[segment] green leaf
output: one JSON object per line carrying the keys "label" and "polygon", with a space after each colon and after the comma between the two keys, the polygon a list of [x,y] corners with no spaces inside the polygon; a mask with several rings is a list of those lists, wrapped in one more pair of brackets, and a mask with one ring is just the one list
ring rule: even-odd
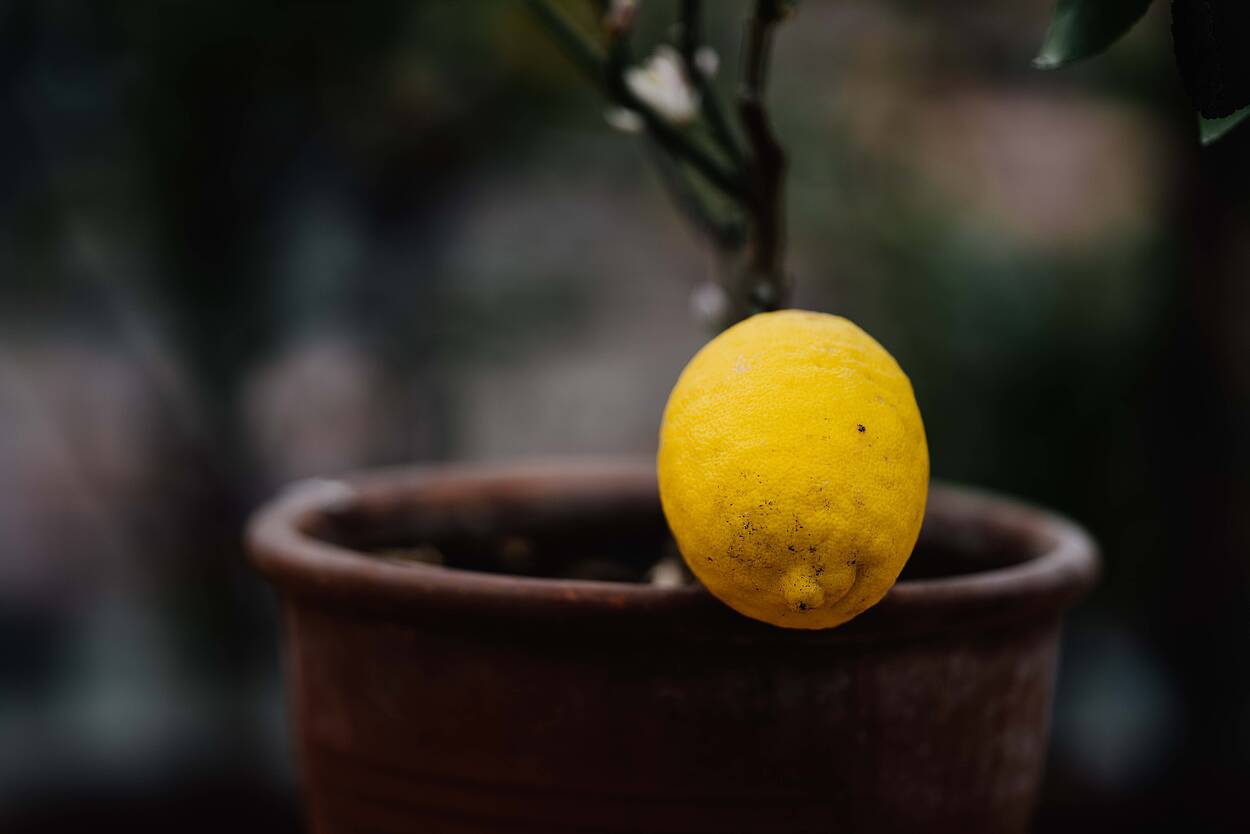
{"label": "green leaf", "polygon": [[1217,141],[1233,129],[1250,115],[1250,105],[1224,117],[1211,119],[1199,116],[1199,121],[1201,141],[1204,146],[1209,145]]}
{"label": "green leaf", "polygon": [[1131,29],[1136,22],[1141,19],[1149,7],[1151,0],[1058,0],[1056,10],[1044,43],[1033,63],[1039,69],[1052,69],[1100,53]]}
{"label": "green leaf", "polygon": [[1213,120],[1232,115],[1236,111],[1250,105],[1250,50],[1246,49],[1247,34],[1250,30],[1250,4],[1243,0],[1173,0],[1172,11],[1174,48],[1178,66],[1187,92],[1201,116]]}

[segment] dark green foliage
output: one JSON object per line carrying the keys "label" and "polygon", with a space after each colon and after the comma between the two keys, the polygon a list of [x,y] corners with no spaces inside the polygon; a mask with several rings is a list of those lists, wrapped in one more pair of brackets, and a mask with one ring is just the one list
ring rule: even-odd
{"label": "dark green foliage", "polygon": [[1227,116],[1211,119],[1199,116],[1200,134],[1203,145],[1207,145],[1217,141],[1243,121],[1250,113],[1250,105],[1240,109]]}
{"label": "dark green foliage", "polygon": [[1250,105],[1250,51],[1246,47],[1246,41],[1250,36],[1250,5],[1244,0],[1172,0],[1172,29],[1177,62],[1187,91],[1199,113],[1206,119],[1217,119],[1233,115],[1235,111]]}
{"label": "dark green foliage", "polygon": [[[1250,5],[1243,0],[1172,0],[1172,28],[1176,60],[1187,92],[1200,116],[1200,134],[1203,145],[1214,142],[1242,122],[1250,107],[1250,53],[1243,42],[1250,33]],[[1149,8],[1151,0],[1059,0],[1044,44],[1034,62],[1038,68],[1051,69],[1100,53],[1131,29]]]}
{"label": "dark green foliage", "polygon": [[1139,21],[1150,6],[1151,0],[1059,0],[1046,40],[1034,61],[1035,67],[1050,69],[1100,53],[1121,37]]}

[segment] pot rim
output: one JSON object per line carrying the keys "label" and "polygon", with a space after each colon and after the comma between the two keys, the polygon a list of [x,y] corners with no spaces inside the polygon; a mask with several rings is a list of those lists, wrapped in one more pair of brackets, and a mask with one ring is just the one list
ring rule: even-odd
{"label": "pot rim", "polygon": [[560,459],[534,462],[406,466],[355,473],[333,479],[314,478],[293,483],[252,515],[245,536],[252,563],[288,596],[401,620],[442,620],[459,615],[478,624],[501,623],[511,628],[546,624],[623,627],[633,631],[710,629],[715,635],[780,639],[835,639],[876,638],[981,626],[991,622],[1044,620],[1049,623],[1096,582],[1101,567],[1096,545],[1082,528],[1058,515],[985,491],[936,483],[930,491],[925,525],[948,530],[951,537],[987,535],[1029,551],[1019,563],[959,575],[898,581],[879,604],[842,626],[817,632],[768,626],[734,613],[698,584],[667,588],[648,584],[494,574],[385,558],[340,546],[312,535],[313,526],[336,514],[366,506],[386,508],[413,504],[431,487],[465,497],[506,490],[577,495],[589,490],[640,497],[656,492],[654,461],[634,459]]}

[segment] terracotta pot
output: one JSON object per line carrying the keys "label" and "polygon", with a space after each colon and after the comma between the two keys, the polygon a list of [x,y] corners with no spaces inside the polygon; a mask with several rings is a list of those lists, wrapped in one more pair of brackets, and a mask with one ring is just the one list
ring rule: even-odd
{"label": "terracotta pot", "polygon": [[[1098,566],[1093,544],[1080,529],[1055,516],[1004,499],[945,487],[934,489],[921,542],[903,578],[880,605],[843,627],[821,632],[788,631],[745,619],[723,606],[700,587],[546,578],[587,560],[638,576],[663,548],[666,534],[650,465],[581,463],[508,468],[403,470],[296,486],[256,515],[248,535],[255,563],[277,585],[285,605],[292,704],[310,818],[317,832],[991,832],[1005,834],[1026,830],[1043,769],[1061,612],[1093,583]],[[432,546],[449,567],[417,563],[410,557],[432,558]]]}

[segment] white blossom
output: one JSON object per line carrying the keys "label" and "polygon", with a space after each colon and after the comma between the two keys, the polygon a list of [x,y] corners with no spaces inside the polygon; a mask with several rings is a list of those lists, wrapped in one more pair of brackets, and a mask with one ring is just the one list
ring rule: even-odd
{"label": "white blossom", "polygon": [[714,281],[707,281],[696,288],[692,293],[690,299],[690,308],[692,316],[699,322],[710,324],[722,321],[729,308],[729,298],[723,287]]}
{"label": "white blossom", "polygon": [[604,118],[611,127],[626,133],[638,133],[642,131],[644,124],[642,117],[635,111],[622,107],[615,107],[605,111]]}
{"label": "white blossom", "polygon": [[624,78],[627,87],[637,98],[651,107],[663,118],[675,124],[687,124],[697,116],[699,105],[699,97],[684,74],[680,56],[675,49],[667,45],[660,45],[645,65],[632,67],[625,71]]}
{"label": "white blossom", "polygon": [[672,557],[666,557],[655,564],[647,574],[648,581],[654,586],[668,588],[679,587],[685,584],[685,574],[679,562]]}
{"label": "white blossom", "polygon": [[705,77],[710,79],[714,77],[719,69],[719,57],[716,51],[712,47],[704,46],[698,49],[694,55],[694,64],[698,71]]}

